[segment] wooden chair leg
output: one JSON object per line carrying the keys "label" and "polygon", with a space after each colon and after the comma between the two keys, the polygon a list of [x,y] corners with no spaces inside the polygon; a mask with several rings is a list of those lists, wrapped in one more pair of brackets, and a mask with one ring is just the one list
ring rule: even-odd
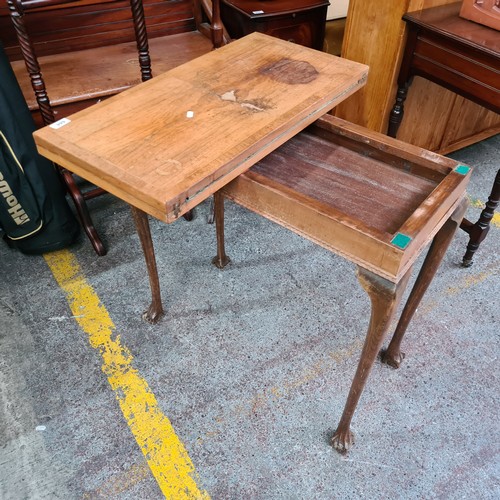
{"label": "wooden chair leg", "polygon": [[102,256],[106,255],[107,251],[94,225],[85,200],[82,193],[76,183],[73,176],[70,172],[60,169],[63,182],[69,194],[73,201],[81,224],[94,249],[98,256]]}
{"label": "wooden chair leg", "polygon": [[212,260],[213,264],[220,269],[222,269],[230,262],[230,258],[225,254],[224,229],[224,195],[219,191],[214,194],[214,209],[216,229],[217,249],[217,255]]}
{"label": "wooden chair leg", "polygon": [[430,247],[416,281],[403,310],[394,334],[387,349],[381,353],[381,358],[383,362],[395,368],[399,367],[405,356],[400,349],[402,340],[408,325],[433,278],[460,223],[467,207],[467,200],[464,199],[452,215],[435,236]]}
{"label": "wooden chair leg", "polygon": [[391,137],[396,138],[396,137],[404,115],[404,103],[407,97],[409,86],[409,81],[404,84],[399,86],[397,91],[395,103],[391,111],[389,118],[388,130],[387,135]]}
{"label": "wooden chair leg", "polygon": [[349,427],[354,413],[374,362],[377,356],[397,307],[408,281],[411,271],[410,269],[399,283],[395,284],[358,266],[358,279],[370,297],[372,306],[371,315],[368,331],[359,362],[350,390],[343,413],[338,426],[331,440],[332,446],[341,453],[345,453],[350,448],[354,441],[354,436]]}
{"label": "wooden chair leg", "polygon": [[140,67],[142,81],[146,81],[152,78],[151,59],[149,51],[148,36],[145,20],[144,9],[142,0],[130,0],[130,4],[133,20]]}
{"label": "wooden chair leg", "polygon": [[152,301],[150,307],[143,314],[143,319],[152,324],[157,323],[164,314],[161,298],[160,288],[156,262],[153,244],[151,236],[150,228],[147,214],[141,210],[131,206],[131,210],[139,237],[146,262],[152,296]]}
{"label": "wooden chair leg", "polygon": [[500,201],[500,170],[498,170],[489,198],[485,205],[485,207],[476,223],[472,223],[466,219],[464,219],[459,227],[469,234],[470,238],[462,263],[463,267],[470,267],[473,263],[472,259],[480,244],[484,240],[488,233],[490,228],[490,223],[494,215],[495,210]]}

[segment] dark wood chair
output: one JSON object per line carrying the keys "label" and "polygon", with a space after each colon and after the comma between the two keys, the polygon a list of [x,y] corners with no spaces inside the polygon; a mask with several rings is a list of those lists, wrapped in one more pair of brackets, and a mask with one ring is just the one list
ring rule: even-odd
{"label": "dark wood chair", "polygon": [[[152,77],[152,65],[155,72],[161,73],[210,51],[227,41],[220,20],[219,1],[197,0],[189,2],[192,9],[192,22],[186,26],[163,22],[173,27],[165,34],[154,24],[149,38],[146,26],[145,8],[155,8],[142,0],[96,2],[92,0],[7,0],[22,59],[16,60],[10,47],[12,65],[24,94],[38,126],[49,125],[66,116]],[[59,169],[61,178],[74,202],[81,223],[97,254],[101,256],[106,254],[106,250],[94,226],[86,202],[105,192],[98,187],[83,191],[72,174],[64,169]],[[164,8],[173,2],[163,2]],[[153,10],[150,17],[159,16]],[[168,11],[162,15],[169,20]],[[186,6],[186,1],[177,4]]]}

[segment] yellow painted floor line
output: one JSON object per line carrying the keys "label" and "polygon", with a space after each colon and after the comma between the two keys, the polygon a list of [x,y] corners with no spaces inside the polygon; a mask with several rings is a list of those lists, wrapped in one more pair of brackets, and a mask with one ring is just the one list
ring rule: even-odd
{"label": "yellow painted floor line", "polygon": [[147,383],[133,366],[133,358],[129,350],[120,343],[120,336],[116,334],[114,325],[106,309],[93,289],[86,280],[74,255],[68,249],[43,255],[59,286],[63,289],[75,319],[87,334],[92,347],[100,352],[103,360],[102,370],[105,374],[115,394],[125,418],[163,494],[170,499],[209,499],[207,492],[199,490],[196,484],[196,472],[185,448],[177,436],[169,420],[161,411],[155,397]]}

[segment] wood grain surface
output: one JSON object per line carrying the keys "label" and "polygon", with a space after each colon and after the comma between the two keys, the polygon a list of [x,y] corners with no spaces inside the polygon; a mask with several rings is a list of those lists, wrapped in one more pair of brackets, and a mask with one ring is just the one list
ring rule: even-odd
{"label": "wood grain surface", "polygon": [[[40,64],[52,106],[58,106],[84,100],[102,98],[118,93],[141,82],[136,41],[100,47],[86,50],[48,55],[39,58]],[[213,47],[211,40],[197,31],[193,31],[149,40],[149,46],[153,71],[155,76],[211,51]],[[37,109],[38,107],[26,70],[24,61],[20,60],[11,63],[30,110]]]}
{"label": "wood grain surface", "polygon": [[[36,132],[35,139],[41,154],[159,219],[171,222],[193,207],[325,113],[365,83],[367,66],[303,47],[258,33],[254,33],[69,117],[70,123],[56,129],[47,127]],[[187,117],[190,110],[194,117]]]}
{"label": "wood grain surface", "polygon": [[[406,39],[406,27],[402,17],[405,13],[458,2],[454,0],[381,0],[377,2],[367,2],[360,0],[350,0],[341,56],[370,65],[371,70],[366,86],[335,109],[336,116],[386,134],[389,115],[394,103],[397,86],[396,82]],[[398,133],[400,140],[434,151],[445,154],[500,132],[500,115],[458,97],[454,93],[426,80],[416,78],[409,91],[405,106],[405,119]],[[458,115],[461,121],[455,120]]]}
{"label": "wood grain surface", "polygon": [[[251,169],[223,188],[224,195],[251,210],[268,218],[396,284],[463,199],[470,174],[464,175],[456,172],[457,162],[334,117],[326,115],[258,163]],[[408,246],[404,249],[393,244],[393,239],[399,232],[410,238]]]}

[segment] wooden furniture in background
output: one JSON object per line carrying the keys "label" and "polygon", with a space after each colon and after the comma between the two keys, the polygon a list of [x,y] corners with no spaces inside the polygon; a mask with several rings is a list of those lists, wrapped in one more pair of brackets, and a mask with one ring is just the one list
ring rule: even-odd
{"label": "wooden furniture in background", "polygon": [[[467,20],[459,16],[459,4],[451,4],[406,14],[403,18],[408,26],[408,35],[398,79],[398,89],[395,103],[390,116],[388,134],[395,138],[403,118],[405,99],[413,78],[419,76],[446,88],[496,113],[500,113],[500,33],[495,30]],[[471,265],[473,255],[486,236],[493,213],[486,209],[474,225],[465,219],[461,227],[471,236],[463,264],[467,267]],[[496,181],[488,204],[497,203],[500,197],[500,187]]]}
{"label": "wooden furniture in background", "polygon": [[247,0],[221,0],[221,12],[222,20],[232,38],[239,38],[250,33],[256,31],[319,50],[323,49],[327,9],[329,4],[328,0],[275,0],[271,1]]}
{"label": "wooden furniture in background", "polygon": [[339,425],[332,439],[333,447],[344,453],[353,442],[350,423],[363,389],[410,276],[413,264],[429,241],[433,241],[390,344],[383,356],[384,362],[398,368],[404,356],[399,349],[408,324],[431,281],[462,218],[467,205],[465,189],[470,177],[470,168],[456,162],[327,115],[299,134],[227,185],[215,197],[218,250],[215,265],[223,268],[229,261],[224,248],[224,196],[357,264],[359,281],[372,300],[372,311],[367,335],[359,363]]}
{"label": "wooden furniture in background", "polygon": [[[406,43],[406,23],[401,19],[405,13],[445,4],[457,3],[452,0],[381,0],[373,3],[360,0],[350,0],[342,54],[346,58],[370,65],[370,74],[366,87],[340,105],[335,112],[337,116],[379,132],[385,133],[396,92],[396,81],[404,47]],[[416,76],[408,95],[405,107],[406,118],[398,133],[398,138],[405,142],[445,154],[500,132],[500,115],[432,82]]]}
{"label": "wooden furniture in background", "polygon": [[460,227],[469,234],[469,240],[466,251],[464,255],[462,263],[464,267],[470,267],[473,263],[472,259],[479,246],[486,237],[490,229],[490,224],[496,209],[500,202],[500,168],[497,172],[491,192],[483,210],[482,211],[478,220],[474,223],[471,222],[464,218]]}
{"label": "wooden furniture in background", "polygon": [[500,30],[500,5],[498,0],[462,0],[462,5],[460,11],[460,17],[479,23],[497,30]]}
{"label": "wooden furniture in background", "polygon": [[[136,39],[130,13],[130,0],[109,0],[49,1],[50,7],[33,9],[25,19],[26,28],[38,59],[56,118],[60,118],[141,82],[137,53]],[[212,50],[213,44],[211,30],[212,8],[210,0],[190,0],[168,1],[142,0],[153,72],[159,74]],[[43,125],[21,50],[8,10],[0,5],[0,37],[37,125]],[[44,1],[31,0],[37,5],[43,5]]]}
{"label": "wooden furniture in background", "polygon": [[404,102],[414,76],[420,76],[446,88],[495,112],[500,114],[500,33],[492,29],[464,19],[459,16],[458,4],[450,4],[403,15],[408,27],[408,34],[398,78],[398,88],[396,102],[391,112],[388,130],[389,135],[395,138],[402,120]]}
{"label": "wooden furniture in background", "polygon": [[[88,106],[152,77],[151,61],[142,0],[97,2],[93,1],[74,2],[70,0],[8,0],[12,21],[23,60],[12,61],[13,68],[29,106],[39,124],[47,125],[68,114]],[[151,45],[155,72],[162,72],[210,51],[222,44],[222,27],[220,21],[218,0],[214,2],[214,15],[212,20],[212,7],[205,2],[192,1],[193,29],[153,39]],[[62,178],[75,204],[81,223],[97,254],[104,255],[106,250],[93,224],[86,201],[105,192],[99,188],[82,191],[75,181],[71,173],[62,169]],[[12,60],[17,53],[15,42],[11,39],[6,45]],[[123,6],[128,6],[128,18],[133,18],[133,23],[129,22]],[[132,42],[127,41],[130,35],[136,39]],[[28,10],[31,16],[24,16]]]}
{"label": "wooden furniture in background", "polygon": [[[47,94],[46,86],[37,55],[25,21],[25,15],[28,11],[38,8],[47,8],[66,4],[70,1],[34,0],[27,0],[21,1],[7,0],[13,25],[15,29],[20,48],[28,75],[28,80],[33,90],[32,94],[28,92],[26,88],[23,89],[25,95],[32,95],[38,111],[45,126],[56,122],[55,114],[52,103]],[[106,250],[95,228],[87,206],[86,201],[105,193],[101,188],[94,188],[84,192],[80,189],[71,173],[64,169],[60,169],[60,176],[67,190],[75,205],[80,222],[96,253],[101,256],[106,254]],[[130,4],[131,16],[136,36],[136,57],[139,61],[141,79],[145,81],[151,78],[151,65],[143,10],[141,1],[133,0]],[[65,94],[75,94],[74,84],[69,83],[69,74],[72,70],[81,71],[82,67],[76,56],[74,61],[62,63],[58,61],[51,65],[47,61],[47,68],[53,68],[53,72],[57,72],[56,81],[65,86]],[[83,68],[85,73],[80,73],[75,80],[86,84],[93,77],[103,78],[100,72],[94,73],[95,68]],[[18,81],[27,83],[25,79],[16,75]],[[87,54],[87,60],[93,61],[93,55]],[[56,17],[57,13],[52,12],[52,16]],[[35,107],[31,104],[31,110]]]}

